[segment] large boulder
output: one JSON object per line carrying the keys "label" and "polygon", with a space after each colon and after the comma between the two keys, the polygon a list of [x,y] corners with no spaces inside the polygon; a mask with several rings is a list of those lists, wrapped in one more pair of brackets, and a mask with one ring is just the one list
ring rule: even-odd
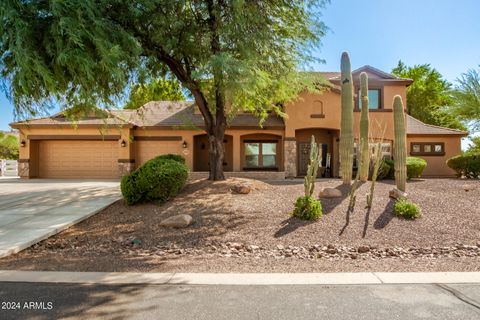
{"label": "large boulder", "polygon": [[342,197],[342,192],[339,190],[335,188],[325,188],[319,193],[319,197],[322,198],[335,198]]}
{"label": "large boulder", "polygon": [[176,228],[184,228],[188,226],[192,223],[193,219],[190,215],[186,214],[180,214],[167,218],[160,222],[160,226]]}
{"label": "large boulder", "polygon": [[394,199],[398,200],[402,199],[407,198],[407,193],[400,190],[396,188],[395,188],[389,191],[389,197],[393,198]]}
{"label": "large boulder", "polygon": [[238,194],[247,194],[251,192],[251,186],[246,184],[238,184],[240,185],[236,185],[231,188],[232,192]]}

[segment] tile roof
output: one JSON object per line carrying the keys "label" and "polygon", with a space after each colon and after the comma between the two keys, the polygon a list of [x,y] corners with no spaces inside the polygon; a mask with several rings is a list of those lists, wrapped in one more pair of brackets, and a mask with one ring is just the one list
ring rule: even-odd
{"label": "tile roof", "polygon": [[95,116],[91,116],[72,121],[72,120],[68,118],[61,112],[52,116],[32,119],[11,123],[10,126],[14,128],[33,125],[38,126],[62,126],[69,125],[67,126],[76,125],[80,126],[87,125],[124,125],[128,124],[128,118],[126,119],[115,112],[106,112],[104,117]]}
{"label": "tile roof", "polygon": [[460,135],[465,136],[469,133],[461,130],[446,128],[432,125],[423,123],[423,122],[409,115],[406,116],[407,130],[407,134],[416,135]]}
{"label": "tile roof", "polygon": [[[191,101],[152,101],[139,108],[137,113],[133,113],[129,121],[134,124],[141,127],[148,127],[153,126],[157,127],[184,126],[193,126],[200,127],[204,126],[204,121],[202,115],[195,111],[195,104]],[[238,114],[229,124],[230,127],[258,127],[259,123],[259,118],[251,114]],[[284,127],[283,119],[275,115],[269,115],[263,124],[263,127]]]}

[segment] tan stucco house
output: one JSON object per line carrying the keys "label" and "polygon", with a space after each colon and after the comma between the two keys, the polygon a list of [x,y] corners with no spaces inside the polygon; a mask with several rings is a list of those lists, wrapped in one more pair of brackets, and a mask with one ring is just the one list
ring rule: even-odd
{"label": "tan stucco house", "polygon": [[[11,127],[20,130],[20,149],[19,172],[22,178],[115,178],[130,172],[154,156],[167,153],[184,155],[193,175],[205,176],[208,169],[208,145],[206,135],[202,130],[203,120],[193,102],[178,102],[163,101],[147,103],[138,110],[125,110],[111,111],[106,118],[91,117],[76,121],[75,126],[61,113],[50,117],[12,123]],[[229,124],[224,141],[226,150],[224,166],[227,175],[245,176],[263,178],[278,178],[303,176],[307,169],[310,137],[314,135],[322,150],[322,176],[338,177],[339,165],[340,101],[339,72],[323,72],[323,76],[331,83],[331,87],[321,94],[301,93],[300,98],[284,107],[288,117],[283,119],[271,114],[260,128],[257,118],[250,114],[240,114]],[[461,138],[467,136],[466,132],[424,124],[411,116],[406,117],[408,154],[425,159],[428,164],[423,176],[450,176],[455,173],[446,166],[445,161],[461,152]],[[385,139],[381,150],[386,158],[392,156],[393,128],[392,104],[394,95],[400,94],[406,102],[406,89],[413,81],[397,77],[367,65],[354,71],[353,76],[356,93],[359,87],[359,74],[364,70],[369,76],[370,131],[373,137]],[[357,93],[355,95],[354,130],[358,141],[360,111]]]}

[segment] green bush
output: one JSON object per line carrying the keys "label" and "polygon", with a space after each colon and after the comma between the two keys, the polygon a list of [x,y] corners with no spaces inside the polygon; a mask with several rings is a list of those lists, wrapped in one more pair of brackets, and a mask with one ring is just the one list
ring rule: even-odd
{"label": "green bush", "polygon": [[420,177],[427,164],[427,163],[424,159],[415,157],[407,157],[406,161],[407,171],[407,177],[408,179]]}
{"label": "green bush", "polygon": [[421,216],[421,213],[419,207],[414,203],[405,199],[401,199],[397,201],[396,201],[394,205],[394,213],[398,216],[400,216],[406,219],[413,219],[417,218]]}
{"label": "green bush", "polygon": [[323,212],[322,206],[320,201],[311,196],[301,196],[303,197],[298,197],[295,203],[295,207],[292,215],[301,219],[306,220],[315,220],[322,216],[322,210]]}
{"label": "green bush", "polygon": [[[393,171],[393,168],[388,161],[391,161],[391,160],[383,160],[380,165],[377,177],[377,180],[390,179],[390,176]],[[393,161],[392,161],[392,165],[393,165]]]}
{"label": "green bush", "polygon": [[460,177],[472,178],[477,179],[480,175],[480,154],[471,154],[469,155],[459,155],[451,158],[447,160],[447,164],[451,169],[455,170],[457,176]]}
{"label": "green bush", "polygon": [[179,162],[183,164],[185,164],[185,158],[182,157],[182,156],[175,154],[164,154],[166,155],[161,155],[156,157],[155,159],[166,159],[173,160]]}
{"label": "green bush", "polygon": [[188,177],[188,168],[178,156],[170,155],[165,155],[154,158],[148,161],[130,175],[122,178],[121,185],[122,194],[126,202],[130,205],[141,202],[156,201],[163,203],[176,195],[184,185]]}

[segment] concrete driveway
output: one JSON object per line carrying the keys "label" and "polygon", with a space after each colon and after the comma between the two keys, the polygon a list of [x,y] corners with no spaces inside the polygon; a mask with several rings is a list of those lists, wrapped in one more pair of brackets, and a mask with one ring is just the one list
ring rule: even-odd
{"label": "concrete driveway", "polygon": [[0,258],[22,250],[71,226],[91,216],[120,198],[119,182],[115,180],[64,180],[42,179],[23,180],[17,179],[0,179]]}

